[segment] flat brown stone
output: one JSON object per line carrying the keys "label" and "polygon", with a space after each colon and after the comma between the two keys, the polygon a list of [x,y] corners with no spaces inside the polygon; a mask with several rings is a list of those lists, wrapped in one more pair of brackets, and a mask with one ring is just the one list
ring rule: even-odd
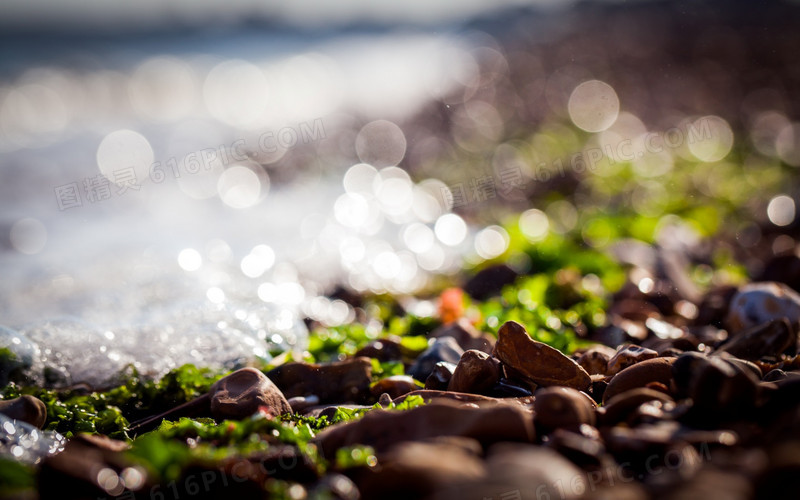
{"label": "flat brown stone", "polygon": [[574,388],[578,390],[585,390],[591,385],[591,379],[588,373],[579,365],[556,349],[545,344],[531,339],[524,327],[518,323],[508,320],[499,330],[497,343],[495,347],[494,355],[506,365],[510,366],[516,374],[532,381],[541,386],[565,386]]}
{"label": "flat brown stone", "polygon": [[635,364],[623,370],[617,374],[610,380],[609,384],[604,393],[603,400],[605,402],[617,395],[632,389],[643,387],[652,382],[659,382],[669,387],[672,379],[672,364],[678,358],[670,358],[660,357],[643,361]]}
{"label": "flat brown stone", "polygon": [[533,423],[529,413],[514,405],[497,405],[479,408],[467,407],[455,402],[439,401],[409,410],[372,410],[358,420],[332,426],[319,433],[313,440],[324,456],[329,458],[335,455],[337,449],[346,446],[361,444],[372,446],[379,453],[387,450],[397,443],[404,441],[418,441],[441,436],[459,436],[473,438],[485,446],[493,443],[506,441],[521,442],[532,442],[534,438]]}
{"label": "flat brown stone", "polygon": [[345,361],[322,365],[292,362],[281,365],[268,372],[267,376],[277,385],[287,398],[300,396],[305,397],[316,395],[321,403],[363,402],[369,398],[372,369],[371,359],[364,357],[358,357]]}

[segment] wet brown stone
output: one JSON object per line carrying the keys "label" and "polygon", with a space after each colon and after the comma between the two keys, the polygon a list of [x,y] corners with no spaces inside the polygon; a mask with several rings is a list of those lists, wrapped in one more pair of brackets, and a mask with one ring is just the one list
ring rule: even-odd
{"label": "wet brown stone", "polygon": [[606,375],[612,376],[615,375],[624,369],[637,363],[648,359],[652,359],[658,357],[658,353],[656,351],[632,344],[621,348],[609,359],[606,372]]}
{"label": "wet brown stone", "polygon": [[615,352],[613,348],[600,344],[588,348],[577,360],[578,364],[586,370],[591,375],[600,374],[605,375],[608,365],[610,359],[614,356]]}
{"label": "wet brown stone", "polygon": [[618,423],[625,420],[630,413],[643,404],[650,401],[658,401],[664,403],[673,402],[672,398],[661,392],[642,387],[630,390],[619,394],[610,399],[604,406],[604,411],[598,415],[598,419],[599,425],[606,426],[616,425]]}
{"label": "wet brown stone", "polygon": [[500,380],[501,374],[500,361],[481,351],[472,349],[466,351],[462,356],[452,376],[447,389],[450,391],[482,394],[487,392]]}
{"label": "wet brown stone", "polygon": [[495,349],[495,356],[505,364],[509,366],[518,374],[542,386],[565,386],[580,390],[586,390],[591,383],[590,376],[582,367],[559,351],[545,344],[531,339],[524,327],[518,323],[510,321],[502,325],[498,334],[498,339]]}
{"label": "wet brown stone", "polygon": [[395,361],[403,359],[401,345],[398,340],[387,338],[370,341],[363,347],[355,353],[355,357],[368,357],[377,359],[382,362]]}
{"label": "wet brown stone", "polygon": [[292,414],[292,409],[285,397],[275,384],[260,371],[254,368],[243,368],[224,377],[215,383],[209,390],[211,414],[216,420],[229,419],[237,420],[249,417],[260,410],[264,410],[274,416],[279,416],[286,413]]}
{"label": "wet brown stone", "polygon": [[288,398],[313,395],[318,396],[321,403],[342,403],[350,401],[360,402],[369,399],[372,368],[371,361],[363,356],[349,360],[328,364],[310,364],[294,362],[282,365],[270,371],[267,375],[283,393]]}
{"label": "wet brown stone", "polygon": [[502,441],[514,441],[531,442],[534,437],[533,425],[529,415],[520,408],[510,405],[498,405],[490,407],[475,408],[463,407],[460,403],[439,401],[406,411],[372,410],[361,419],[332,426],[319,433],[313,440],[318,446],[322,454],[328,458],[332,457],[339,448],[356,444],[363,444],[371,446],[378,452],[383,452],[402,441],[417,441],[440,436],[461,436],[475,439],[485,445]]}
{"label": "wet brown stone", "polygon": [[604,402],[609,400],[618,394],[636,388],[645,386],[651,382],[659,382],[669,386],[672,379],[672,372],[671,368],[673,363],[677,358],[661,358],[661,357],[640,362],[625,369],[618,373],[611,379],[603,397]]}
{"label": "wet brown stone", "polygon": [[483,479],[464,482],[454,485],[450,488],[439,492],[429,498],[437,500],[496,499],[550,499],[571,500],[581,498],[586,489],[587,481],[586,474],[571,462],[555,451],[546,447],[511,443],[498,443],[489,449],[486,461],[487,476]]}
{"label": "wet brown stone", "polygon": [[[103,498],[125,496],[132,498],[135,492],[145,491],[153,485],[147,471],[130,460],[122,451],[122,444],[106,438],[80,436],[68,441],[63,451],[44,460],[37,475],[39,498]],[[140,479],[136,484],[126,485],[119,477],[129,467]]]}
{"label": "wet brown stone", "polygon": [[544,431],[560,428],[575,429],[584,424],[593,426],[595,422],[595,415],[594,404],[588,396],[574,389],[566,387],[552,387],[541,389],[536,392],[534,402],[535,422],[538,428]]}
{"label": "wet brown stone", "polygon": [[742,332],[717,349],[717,352],[726,352],[734,356],[747,360],[756,360],[766,356],[778,357],[785,352],[791,355],[796,354],[798,337],[796,332],[785,318],[780,318],[754,327]]}
{"label": "wet brown stone", "polygon": [[22,395],[20,397],[4,401],[0,401],[0,412],[10,418],[22,421],[41,429],[45,424],[47,416],[47,410],[46,406],[42,401],[35,397],[30,395]]}
{"label": "wet brown stone", "polygon": [[440,441],[432,442],[407,442],[399,443],[386,452],[379,455],[378,460],[379,466],[370,470],[362,471],[355,476],[362,495],[366,498],[383,498],[388,491],[396,498],[423,498],[441,489],[467,481],[480,481],[486,478],[486,468],[480,456],[457,444]]}
{"label": "wet brown stone", "polygon": [[371,396],[378,397],[385,392],[393,399],[402,395],[420,389],[412,377],[405,375],[397,375],[384,378],[374,384],[371,388]]}
{"label": "wet brown stone", "polygon": [[447,390],[449,384],[455,370],[456,366],[455,364],[442,361],[435,365],[433,370],[427,378],[425,382],[425,389],[438,390]]}

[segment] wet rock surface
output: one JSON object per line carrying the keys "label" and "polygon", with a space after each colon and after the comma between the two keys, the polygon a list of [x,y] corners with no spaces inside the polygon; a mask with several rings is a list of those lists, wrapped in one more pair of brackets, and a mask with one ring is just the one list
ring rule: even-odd
{"label": "wet rock surface", "polygon": [[467,350],[461,357],[449,383],[447,389],[451,391],[482,394],[486,393],[500,381],[502,372],[499,360],[481,351],[475,350]]}
{"label": "wet rock surface", "polygon": [[244,368],[222,378],[211,387],[210,411],[213,417],[218,420],[229,419],[237,420],[248,417],[259,411],[266,412],[272,416],[278,416],[292,413],[292,409],[285,397],[275,384],[260,371],[253,368]]}
{"label": "wet rock surface", "polygon": [[603,398],[604,402],[609,400],[618,394],[622,393],[629,390],[646,386],[651,383],[661,383],[668,387],[672,379],[672,365],[676,358],[669,358],[659,357],[640,362],[629,367],[623,370],[611,378],[605,391]]}
{"label": "wet rock surface", "polygon": [[497,343],[495,347],[494,355],[502,362],[513,369],[516,374],[542,386],[560,385],[582,390],[588,388],[591,383],[589,375],[582,367],[559,351],[545,344],[531,339],[524,327],[517,322],[506,322],[499,330]]}
{"label": "wet rock surface", "polygon": [[441,361],[436,363],[432,371],[425,381],[425,389],[440,390],[446,390],[451,380],[456,368],[457,364]]}
{"label": "wet rock surface", "polygon": [[407,373],[417,379],[424,382],[433,371],[437,363],[444,362],[455,364],[459,362],[464,350],[453,337],[446,336],[436,338],[427,350],[422,353],[408,370]]}
{"label": "wet rock surface", "polygon": [[333,456],[337,448],[357,444],[366,444],[381,452],[402,441],[416,441],[441,436],[458,436],[472,438],[486,446],[496,442],[507,441],[531,442],[534,437],[533,425],[529,415],[519,409],[509,405],[501,405],[486,408],[466,407],[456,402],[437,402],[404,412],[396,412],[380,410],[371,411],[360,420],[339,425],[321,432],[314,441],[325,456]]}
{"label": "wet rock surface", "polygon": [[658,352],[650,349],[635,345],[628,345],[619,349],[609,360],[606,369],[605,374],[609,376],[613,376],[626,368],[639,362],[658,357]]}
{"label": "wet rock surface", "polygon": [[369,358],[359,357],[344,361],[328,364],[310,364],[293,362],[282,365],[270,371],[265,375],[289,398],[300,396],[316,395],[321,403],[339,403],[363,401],[369,394],[371,379],[372,366]]}
{"label": "wet rock surface", "polygon": [[608,367],[609,361],[617,352],[612,348],[601,344],[597,344],[584,351],[577,360],[578,364],[590,375],[594,375],[598,374],[605,375]]}
{"label": "wet rock surface", "polygon": [[716,352],[726,352],[736,357],[747,360],[757,360],[763,357],[778,357],[782,354],[797,355],[798,334],[786,318],[772,320],[766,323],[752,327],[740,333],[718,348]]}
{"label": "wet rock surface", "polygon": [[43,428],[47,417],[47,409],[44,403],[39,399],[29,395],[24,395],[17,398],[3,401],[0,401],[0,412],[10,418],[22,421],[39,428]]}
{"label": "wet rock surface", "polygon": [[594,402],[586,395],[577,390],[566,387],[551,387],[538,390],[535,394],[534,405],[535,421],[537,428],[542,432],[547,432],[555,429],[562,428],[569,430],[577,430],[582,425],[594,426],[595,422],[595,415]]}

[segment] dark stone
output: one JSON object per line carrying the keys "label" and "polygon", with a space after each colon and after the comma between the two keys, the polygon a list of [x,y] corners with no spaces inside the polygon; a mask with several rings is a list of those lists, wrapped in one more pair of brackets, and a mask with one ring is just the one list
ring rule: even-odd
{"label": "dark stone", "polygon": [[706,294],[698,307],[698,315],[693,322],[694,325],[702,326],[711,325],[720,328],[724,327],[725,318],[727,317],[731,300],[737,292],[737,288],[733,286],[726,286],[713,289]]}
{"label": "dark stone", "polygon": [[441,361],[435,364],[433,371],[427,378],[425,382],[425,389],[440,390],[447,390],[449,384],[457,364]]}
{"label": "dark stone", "polygon": [[563,429],[555,429],[548,437],[548,441],[543,445],[558,452],[575,464],[585,470],[596,471],[604,468],[613,466],[613,461],[605,452],[605,448],[601,441],[597,439],[591,439],[581,434]]}
{"label": "dark stone", "polygon": [[529,388],[518,385],[507,379],[500,379],[489,392],[489,395],[498,398],[521,397],[527,397],[532,395],[534,393]]}
{"label": "dark stone", "polygon": [[749,369],[718,356],[704,356],[698,353],[687,353],[676,359],[673,368],[675,384],[680,396],[690,398],[693,404],[687,416],[688,420],[698,425],[709,425],[747,417],[756,404],[759,391],[759,378]]}
{"label": "dark stone", "polygon": [[386,338],[371,341],[355,353],[355,357],[368,357],[377,359],[382,362],[402,360],[402,350],[399,342],[391,339]]}
{"label": "dark stone", "polygon": [[534,402],[535,422],[537,429],[544,433],[560,428],[571,430],[577,430],[582,424],[593,426],[595,422],[595,414],[594,403],[588,395],[568,387],[550,387],[536,391]]}
{"label": "dark stone", "polygon": [[450,363],[457,364],[464,352],[453,337],[441,337],[434,340],[430,347],[420,355],[412,366],[408,369],[407,373],[420,381],[425,381],[432,372],[437,363],[444,361]]}
{"label": "dark stone", "polygon": [[481,351],[475,350],[467,350],[462,356],[455,370],[448,386],[448,390],[458,392],[483,394],[489,391],[493,386],[499,382],[501,374],[501,368],[500,361]]}
{"label": "dark stone", "polygon": [[761,274],[756,281],[762,282],[767,281],[772,281],[784,283],[796,291],[800,291],[800,257],[793,254],[775,256],[767,261]]}
{"label": "dark stone", "polygon": [[797,355],[797,333],[785,318],[770,321],[747,330],[734,337],[717,349],[717,352],[726,352],[734,356],[747,360],[757,360],[766,356],[778,357],[782,354]]}
{"label": "dark stone", "polygon": [[466,293],[471,297],[481,301],[500,293],[503,287],[514,282],[518,278],[518,273],[508,266],[503,264],[488,267],[481,270],[466,283],[463,288]]}
{"label": "dark stone", "polygon": [[588,484],[586,474],[575,465],[554,450],[541,446],[525,445],[514,443],[499,443],[489,449],[486,461],[487,471],[487,478],[459,483],[430,497],[432,500],[475,499],[546,499],[575,500],[582,497],[585,485]]}
{"label": "dark stone", "polygon": [[425,498],[439,490],[468,481],[485,479],[486,475],[485,465],[480,456],[456,444],[439,441],[432,442],[401,442],[378,456],[379,467],[362,472],[356,476],[358,486],[365,498]]}
{"label": "dark stone", "polygon": [[635,410],[641,405],[650,401],[658,401],[662,403],[666,403],[673,402],[672,398],[661,392],[642,387],[630,390],[615,396],[608,401],[604,406],[604,411],[598,414],[598,420],[599,426],[612,426],[626,420],[629,414]]}

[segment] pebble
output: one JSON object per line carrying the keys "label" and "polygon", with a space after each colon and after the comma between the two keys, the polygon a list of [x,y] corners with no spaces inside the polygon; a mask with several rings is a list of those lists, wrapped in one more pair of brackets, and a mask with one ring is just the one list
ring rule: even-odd
{"label": "pebble", "polygon": [[482,394],[486,393],[496,384],[500,381],[501,371],[500,361],[481,351],[477,350],[466,350],[462,356],[453,374],[448,386],[448,391]]}
{"label": "pebble", "polygon": [[747,367],[730,361],[719,356],[705,356],[699,353],[687,353],[677,358],[672,367],[675,385],[680,395],[690,398],[693,404],[687,417],[694,422],[716,423],[720,421],[742,418],[755,406],[759,390],[759,378]]}
{"label": "pebble", "polygon": [[299,396],[316,395],[322,404],[367,401],[370,397],[370,389],[372,370],[372,364],[369,358],[357,357],[343,361],[327,364],[311,364],[295,362],[286,363],[275,368],[266,374],[278,387],[286,397],[290,398]]}
{"label": "pebble", "polygon": [[610,359],[614,356],[616,352],[613,348],[600,344],[591,347],[581,354],[577,361],[579,365],[585,369],[589,375],[601,374],[605,376],[608,365]]}
{"label": "pebble", "polygon": [[763,357],[778,357],[783,353],[796,356],[798,336],[796,332],[785,318],[771,320],[766,323],[753,327],[742,332],[718,348],[716,352],[726,352],[741,359],[750,360],[757,360]]}
{"label": "pebble", "polygon": [[386,377],[373,384],[370,390],[373,397],[379,397],[381,394],[386,393],[393,399],[402,395],[419,389],[420,388],[412,377],[405,375],[396,375],[394,376]]}
{"label": "pebble", "polygon": [[377,359],[382,362],[402,360],[402,349],[399,340],[385,338],[383,339],[373,340],[369,342],[363,347],[355,353],[355,357],[368,357]]}
{"label": "pebble", "polygon": [[294,412],[299,412],[305,409],[319,404],[319,398],[314,395],[310,395],[306,397],[299,396],[290,398],[287,400],[289,404],[292,408]]}
{"label": "pebble", "polygon": [[217,420],[229,419],[236,420],[244,419],[260,411],[265,411],[275,417],[285,414],[293,414],[292,408],[279,388],[259,370],[248,367],[236,371],[222,378],[212,385],[209,391],[211,414]]}
{"label": "pebble", "polygon": [[[122,451],[126,445],[109,439],[83,438],[69,439],[61,453],[46,458],[42,463],[37,475],[39,498],[88,498],[127,497],[133,498],[136,492],[145,491],[154,486],[154,480],[143,467],[137,465]],[[119,478],[127,470],[128,477],[134,476],[138,479],[127,484]]]}
{"label": "pebble", "polygon": [[734,335],[772,320],[783,318],[787,318],[792,325],[796,325],[800,319],[800,295],[784,284],[775,282],[756,282],[741,287],[731,300],[726,322],[730,332]]}
{"label": "pebble", "polygon": [[22,395],[20,397],[4,401],[0,401],[0,412],[10,418],[22,421],[41,429],[43,428],[47,417],[47,407],[42,401],[35,397],[30,395]]}
{"label": "pebble", "polygon": [[658,357],[658,353],[654,350],[642,347],[634,344],[630,344],[621,348],[609,359],[606,371],[606,375],[612,376],[615,375],[624,369],[635,364],[648,359],[652,359]]}
{"label": "pebble", "polygon": [[504,286],[512,283],[518,278],[519,274],[512,268],[504,264],[497,264],[499,265],[490,266],[481,270],[465,284],[464,291],[471,297],[480,300],[484,300],[494,295],[499,294]]}
{"label": "pebble", "polygon": [[457,365],[452,363],[442,361],[437,363],[436,364],[432,372],[427,378],[425,382],[425,389],[438,390],[447,390],[447,388]]}
{"label": "pebble", "polygon": [[672,398],[662,392],[643,387],[641,387],[618,394],[609,400],[604,406],[604,411],[598,415],[598,421],[601,426],[612,426],[626,420],[629,414],[645,403],[652,401],[658,401],[662,403],[668,403],[673,402]]}
{"label": "pebble", "polygon": [[678,358],[669,358],[659,357],[640,362],[629,367],[623,370],[611,378],[603,396],[603,402],[608,401],[616,395],[638,387],[643,387],[652,382],[659,382],[669,387],[672,377],[672,363]]}
{"label": "pebble", "polygon": [[595,426],[595,413],[594,402],[585,394],[577,390],[567,387],[550,387],[538,390],[535,394],[534,404],[535,422],[537,429],[546,432],[561,428],[572,430],[576,430],[582,425]]}
{"label": "pebble", "polygon": [[580,390],[586,390],[591,384],[591,379],[589,375],[580,365],[557,350],[543,343],[531,339],[524,327],[518,323],[510,321],[503,324],[498,333],[498,339],[495,349],[495,356],[514,370],[518,374],[541,386],[565,386]]}
{"label": "pebble", "polygon": [[436,401],[407,411],[373,410],[367,413],[363,418],[327,428],[318,434],[313,440],[324,457],[332,458],[340,447],[361,444],[371,446],[379,453],[387,450],[401,441],[417,441],[442,436],[461,436],[475,439],[485,446],[502,441],[532,442],[534,437],[533,424],[529,414],[518,407],[511,405],[494,405],[489,407],[473,408],[463,407],[457,402]]}
{"label": "pebble", "polygon": [[428,349],[421,354],[414,363],[407,371],[408,374],[421,381],[425,381],[432,372],[437,363],[442,361],[457,364],[459,361],[464,351],[453,337],[440,337],[435,339]]}
{"label": "pebble", "polygon": [[487,475],[485,464],[479,455],[456,443],[438,440],[431,442],[401,442],[385,452],[378,455],[378,466],[369,474],[365,474],[359,484],[362,495],[366,498],[384,498],[390,491],[393,498],[426,498],[433,493],[469,481],[480,481],[485,479]]}

